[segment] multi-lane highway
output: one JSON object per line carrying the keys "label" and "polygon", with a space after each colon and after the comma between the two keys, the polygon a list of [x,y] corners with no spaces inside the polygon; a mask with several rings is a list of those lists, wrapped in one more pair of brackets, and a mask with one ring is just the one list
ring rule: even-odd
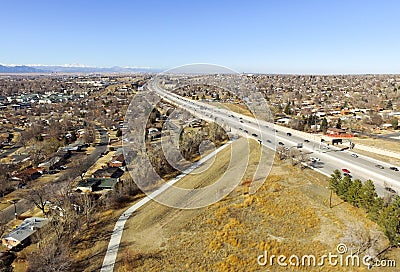
{"label": "multi-lane highway", "polygon": [[215,121],[230,129],[234,133],[239,134],[243,136],[255,138],[268,148],[275,149],[280,145],[289,148],[297,148],[298,143],[302,143],[301,151],[307,153],[310,157],[315,158],[314,162],[310,163],[310,167],[328,177],[336,169],[347,169],[353,178],[357,178],[363,181],[370,179],[374,182],[379,195],[383,195],[389,191],[384,187],[389,187],[399,193],[400,191],[400,172],[390,169],[393,165],[364,156],[356,154],[348,150],[343,150],[329,145],[316,140],[313,135],[282,127],[277,126],[272,123],[256,119],[213,106],[202,102],[188,99],[169,92],[161,87],[157,81],[153,81],[147,85],[150,90],[156,92],[158,95],[179,107],[186,109],[198,117],[210,121]]}

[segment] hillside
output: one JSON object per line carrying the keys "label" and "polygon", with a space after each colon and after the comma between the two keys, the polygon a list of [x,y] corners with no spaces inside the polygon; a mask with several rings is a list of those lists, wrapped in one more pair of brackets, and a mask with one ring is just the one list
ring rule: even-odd
{"label": "hillside", "polygon": [[[192,210],[179,210],[166,207],[154,202],[147,205],[128,221],[118,256],[117,271],[211,271],[257,271],[271,268],[275,271],[295,271],[301,268],[280,267],[276,265],[272,267],[257,265],[257,257],[266,251],[275,255],[284,254],[285,256],[311,254],[318,256],[330,253],[337,254],[337,247],[350,226],[359,226],[367,231],[376,228],[375,224],[366,218],[365,213],[334,197],[333,208],[329,208],[329,194],[327,178],[308,170],[302,170],[276,160],[270,175],[259,191],[254,195],[249,195],[246,181],[225,199],[204,209]],[[218,169],[223,169],[222,165],[227,163],[228,154],[221,154],[221,159],[217,159],[215,164],[202,174],[200,178],[192,178],[181,181],[194,185],[206,184],[218,178]],[[258,155],[258,145],[253,142],[251,159],[246,176],[250,176],[253,172]],[[318,271],[332,271],[332,265],[321,266]],[[380,245],[383,249],[387,242],[381,235]],[[335,271],[349,271],[346,267],[334,267]],[[355,267],[352,271],[366,271],[365,267]],[[310,271],[310,267],[303,267],[301,271]],[[394,271],[389,269],[379,271]]]}

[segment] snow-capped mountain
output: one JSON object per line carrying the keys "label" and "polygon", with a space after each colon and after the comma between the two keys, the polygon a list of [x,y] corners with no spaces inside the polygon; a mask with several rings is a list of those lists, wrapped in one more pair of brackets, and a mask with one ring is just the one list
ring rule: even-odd
{"label": "snow-capped mountain", "polygon": [[73,64],[55,65],[33,64],[22,65],[8,64],[0,64],[0,73],[146,73],[159,72],[160,69],[151,68],[147,67],[121,67],[117,66],[111,67],[92,67],[81,64]]}

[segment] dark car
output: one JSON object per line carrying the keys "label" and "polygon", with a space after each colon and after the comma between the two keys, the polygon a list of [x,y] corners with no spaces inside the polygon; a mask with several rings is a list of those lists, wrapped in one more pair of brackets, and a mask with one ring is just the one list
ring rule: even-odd
{"label": "dark car", "polygon": [[246,130],[243,131],[246,133],[248,133],[248,131]]}
{"label": "dark car", "polygon": [[282,142],[278,142],[278,144],[283,146],[285,144]]}
{"label": "dark car", "polygon": [[392,167],[394,166],[390,167],[391,170],[395,171],[399,171],[400,170],[396,167]]}
{"label": "dark car", "polygon": [[251,134],[253,135],[251,136],[258,137],[258,135],[254,133]]}
{"label": "dark car", "polygon": [[293,135],[289,132],[288,131],[287,136],[291,136]]}
{"label": "dark car", "polygon": [[392,193],[396,194],[397,192],[393,189],[389,187],[385,187],[385,190]]}
{"label": "dark car", "polygon": [[305,138],[304,142],[309,143],[310,141],[306,139]]}

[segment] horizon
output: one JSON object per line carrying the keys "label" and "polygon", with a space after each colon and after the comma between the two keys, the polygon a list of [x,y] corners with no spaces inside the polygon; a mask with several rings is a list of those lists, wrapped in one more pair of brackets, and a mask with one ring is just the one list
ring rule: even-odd
{"label": "horizon", "polygon": [[[127,69],[134,69],[153,70],[145,73],[155,74],[162,73],[169,70],[176,68],[181,66],[165,68],[153,67],[127,66],[123,67],[116,65],[99,67],[101,66],[90,66],[82,64],[77,64],[75,67],[75,64],[8,64],[0,63],[0,66],[13,67],[31,67],[40,69],[40,67],[61,67],[65,68],[102,69],[120,68]],[[400,75],[400,73],[344,73],[289,73],[260,72],[244,71],[234,71],[238,74],[259,75],[271,75],[276,76],[280,75],[287,76],[371,76],[378,75],[389,76],[391,75],[396,76]],[[104,74],[116,74],[137,73],[135,72],[106,72],[99,71],[79,72],[71,72],[65,71],[61,72],[55,71],[44,71],[42,72],[0,72],[0,75],[22,75],[43,74],[43,75],[51,73],[54,74],[89,74],[93,73]],[[207,73],[210,74],[215,74],[213,73]]]}
{"label": "horizon", "polygon": [[12,63],[18,65],[29,63],[48,63],[52,65],[59,63],[82,63],[90,67],[130,66],[163,68],[174,67],[190,63],[217,63],[245,73],[280,74],[400,74],[398,49],[400,45],[400,38],[396,36],[397,15],[400,5],[397,1],[336,1],[331,3],[312,0],[301,2],[287,0],[282,2],[264,1],[245,3],[238,1],[220,2],[204,1],[200,3],[187,3],[183,1],[153,1],[149,2],[135,1],[121,1],[116,5],[110,5],[107,1],[87,2],[67,1],[5,1],[0,12],[3,21],[9,22],[9,26],[1,29],[0,34],[7,38],[0,46],[0,63]]}

